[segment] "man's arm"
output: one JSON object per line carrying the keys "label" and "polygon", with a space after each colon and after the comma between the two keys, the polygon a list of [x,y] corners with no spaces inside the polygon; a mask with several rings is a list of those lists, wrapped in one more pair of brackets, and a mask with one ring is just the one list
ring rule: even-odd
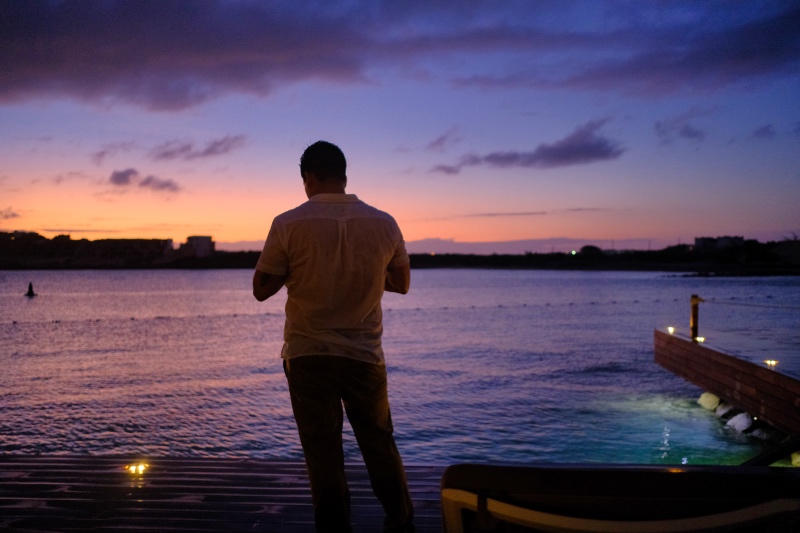
{"label": "man's arm", "polygon": [[405,294],[408,292],[410,284],[410,264],[406,263],[405,265],[388,268],[386,277],[384,291],[393,292],[401,294]]}
{"label": "man's arm", "polygon": [[284,284],[287,278],[286,274],[282,276],[266,273],[256,269],[253,279],[253,295],[259,302],[264,301],[278,292]]}

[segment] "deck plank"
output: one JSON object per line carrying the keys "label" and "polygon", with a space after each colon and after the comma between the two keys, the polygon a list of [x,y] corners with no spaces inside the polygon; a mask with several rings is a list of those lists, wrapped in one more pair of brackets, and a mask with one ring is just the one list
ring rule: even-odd
{"label": "deck plank", "polygon": [[[21,533],[90,531],[123,533],[138,531],[176,532],[181,531],[214,532],[310,532],[314,530],[309,489],[304,464],[292,461],[245,459],[150,458],[143,461],[150,465],[143,475],[134,475],[125,470],[125,466],[142,461],[137,457],[48,456],[2,455],[0,459],[0,530]],[[441,532],[441,519],[439,486],[444,466],[406,466],[410,489],[415,508],[417,532]],[[364,464],[349,464],[346,468],[351,494],[354,532],[381,531],[383,512],[371,489]]]}

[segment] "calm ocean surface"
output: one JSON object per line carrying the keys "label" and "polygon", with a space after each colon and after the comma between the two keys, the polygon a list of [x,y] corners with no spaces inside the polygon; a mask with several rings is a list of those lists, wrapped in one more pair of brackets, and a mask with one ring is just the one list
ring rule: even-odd
{"label": "calm ocean surface", "polygon": [[[696,293],[708,301],[700,307],[700,333],[714,346],[760,363],[767,358],[779,360],[778,370],[800,377],[800,278],[700,278],[650,273],[463,270],[413,270],[411,293],[384,297],[386,351],[393,416],[400,450],[408,464],[445,464],[458,461],[577,462],[727,464],[740,462],[762,450],[761,441],[735,433],[695,403],[701,391],[653,363],[653,330],[671,325],[688,334],[690,294]],[[280,360],[285,291],[261,305],[251,297],[250,270],[156,271],[0,271],[0,454],[139,454],[147,456],[302,458]],[[354,440],[346,433],[347,459],[359,457]],[[30,280],[39,296],[31,299],[22,296]]]}

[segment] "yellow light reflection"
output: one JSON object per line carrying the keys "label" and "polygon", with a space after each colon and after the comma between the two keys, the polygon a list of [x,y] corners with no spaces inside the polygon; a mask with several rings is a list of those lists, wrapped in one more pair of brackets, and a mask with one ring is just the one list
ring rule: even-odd
{"label": "yellow light reflection", "polygon": [[149,464],[142,463],[135,465],[129,465],[125,467],[126,470],[135,475],[142,475],[149,466]]}

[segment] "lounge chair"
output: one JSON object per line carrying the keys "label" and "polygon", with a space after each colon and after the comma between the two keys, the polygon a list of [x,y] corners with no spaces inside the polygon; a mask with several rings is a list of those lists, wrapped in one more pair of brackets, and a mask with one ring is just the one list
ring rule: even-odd
{"label": "lounge chair", "polygon": [[445,533],[488,531],[630,532],[635,533],[721,531],[780,532],[800,532],[800,469],[759,466],[633,466],[549,465],[529,466],[461,464],[447,467],[442,480],[442,507]]}

